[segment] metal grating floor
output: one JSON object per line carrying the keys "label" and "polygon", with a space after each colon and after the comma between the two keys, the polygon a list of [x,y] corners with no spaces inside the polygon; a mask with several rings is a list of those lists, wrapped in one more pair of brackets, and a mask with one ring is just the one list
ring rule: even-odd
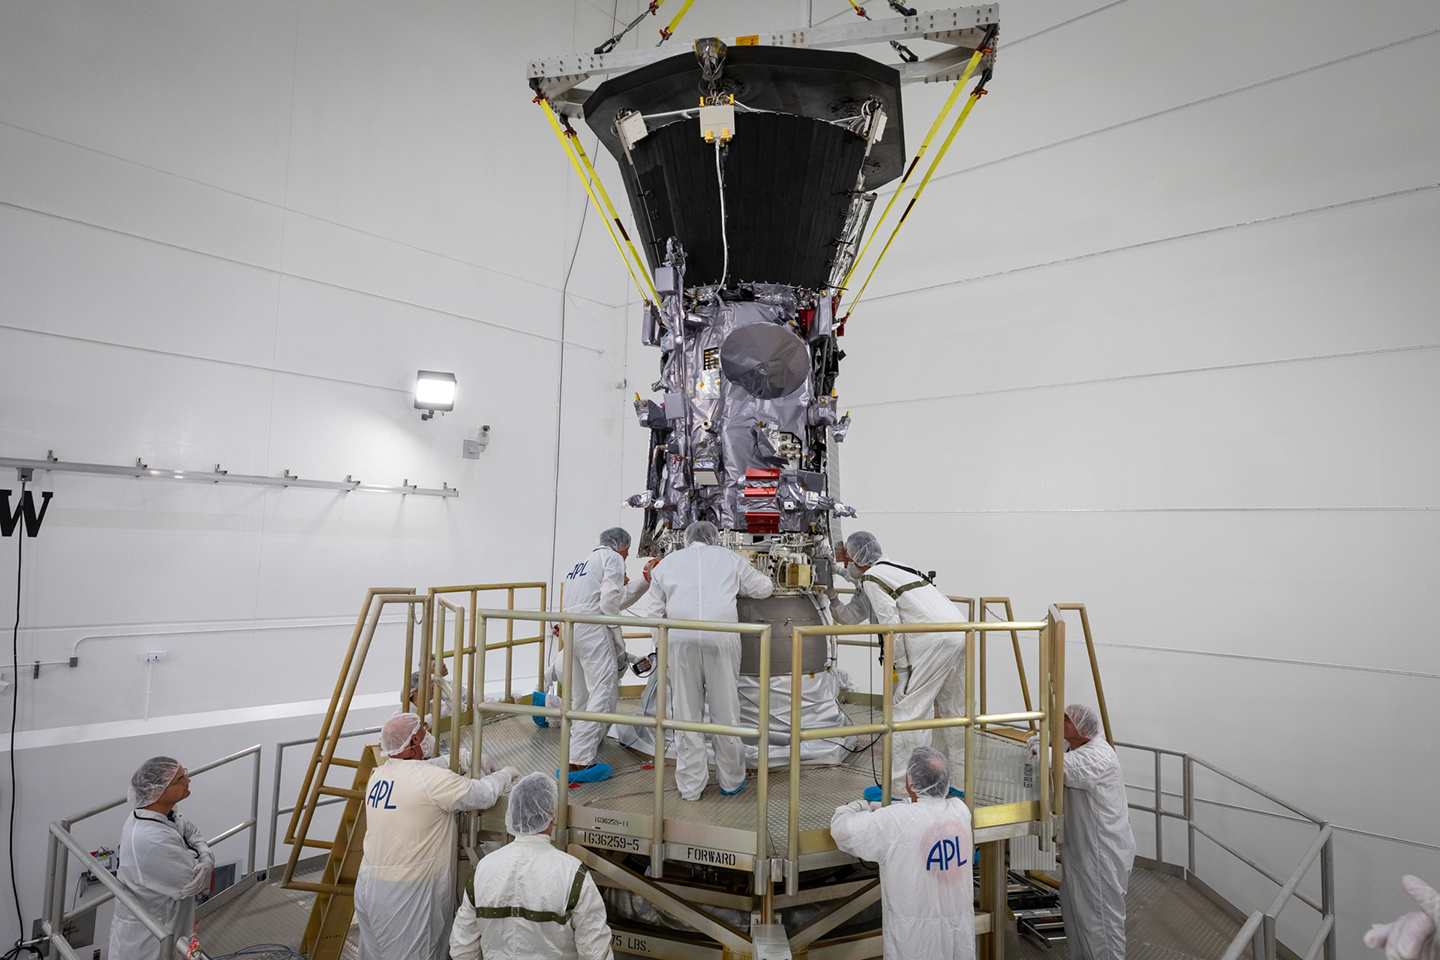
{"label": "metal grating floor", "polygon": [[[1127,896],[1127,960],[1207,960],[1221,956],[1242,926],[1198,891],[1178,878],[1137,867],[1133,870]],[[1017,954],[1018,960],[1070,960],[1064,943],[1057,943],[1048,951],[1021,937]],[[1251,958],[1248,947],[1239,957]]]}
{"label": "metal grating floor", "polygon": [[[276,868],[276,881],[258,883],[199,921],[199,937],[204,953],[211,957],[225,956],[258,945],[283,944],[298,952],[315,894],[309,892],[282,889],[278,882],[280,868]],[[340,960],[356,960],[358,948],[358,927],[353,922]],[[273,952],[246,953],[246,960],[279,960],[293,954],[278,950]],[[295,879],[318,881],[323,871],[323,864],[306,871],[297,871]]]}
{"label": "metal grating floor", "polygon": [[[608,781],[574,785],[569,790],[570,805],[649,815],[653,808],[653,761],[649,755],[625,748],[609,737],[602,744],[598,760],[610,764],[614,773]],[[859,797],[864,788],[873,784],[880,765],[880,743],[859,749],[842,764],[804,767],[799,827],[803,830],[827,828],[836,807]],[[557,727],[541,728],[529,716],[504,716],[484,723],[483,750],[494,761],[525,771],[557,769],[559,734]],[[1036,799],[1036,789],[1025,781],[1028,752],[1024,745],[1009,739],[981,733],[977,760],[977,794],[982,806]],[[675,790],[672,760],[666,768],[666,818],[752,831],[756,821],[754,771],[748,772],[745,792],[733,797],[723,796],[713,779],[698,802],[683,801]],[[770,770],[770,856],[785,857],[789,791],[789,768],[776,766]],[[845,714],[856,724],[871,722],[872,707],[845,703]],[[616,712],[639,715],[639,699],[621,699]],[[963,770],[956,774],[953,782],[962,782]]]}

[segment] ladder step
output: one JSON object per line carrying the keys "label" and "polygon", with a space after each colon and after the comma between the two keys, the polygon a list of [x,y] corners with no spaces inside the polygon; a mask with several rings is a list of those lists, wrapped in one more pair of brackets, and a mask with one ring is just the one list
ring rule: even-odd
{"label": "ladder step", "polygon": [[355,789],[327,786],[323,785],[319,787],[319,793],[332,796],[343,797],[351,799],[363,799],[363,791]]}
{"label": "ladder step", "polygon": [[324,849],[331,849],[334,845],[333,841],[319,840],[307,838],[301,841],[302,846],[314,847]]}
{"label": "ladder step", "polygon": [[360,765],[360,761],[337,757],[331,759],[331,765],[346,767],[354,769],[358,769]]}

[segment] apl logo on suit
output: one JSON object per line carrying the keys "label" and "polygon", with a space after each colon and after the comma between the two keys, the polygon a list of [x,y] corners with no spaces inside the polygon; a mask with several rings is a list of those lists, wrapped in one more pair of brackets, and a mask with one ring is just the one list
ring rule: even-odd
{"label": "apl logo on suit", "polygon": [[12,490],[0,490],[0,536],[11,537],[23,519],[26,536],[37,537],[53,494],[48,491],[40,493],[42,500],[40,510],[36,512],[33,494],[29,490],[24,490],[12,513],[11,506]]}

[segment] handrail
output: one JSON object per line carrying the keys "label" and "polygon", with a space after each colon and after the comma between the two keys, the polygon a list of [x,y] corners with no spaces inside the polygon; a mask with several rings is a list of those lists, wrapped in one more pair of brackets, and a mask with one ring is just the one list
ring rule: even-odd
{"label": "handrail", "polygon": [[[166,929],[148,913],[118,879],[112,875],[57,821],[48,827],[52,842],[60,843],[90,868],[92,873],[107,889],[112,897],[129,909],[151,935],[162,942],[161,956],[168,956],[179,947],[173,932]],[[61,935],[53,931],[59,924],[47,920],[52,937]],[[185,956],[182,948],[179,955]]]}
{"label": "handrail", "polygon": [[[1062,669],[1051,670],[1052,664],[1063,664],[1064,622],[1052,606],[1045,621],[967,621],[959,623],[855,624],[793,625],[790,689],[798,689],[804,636],[820,635],[834,638],[837,645],[876,646],[869,637],[879,634],[883,660],[882,678],[893,676],[895,635],[922,633],[963,633],[981,638],[991,632],[1009,632],[1018,648],[1020,633],[1038,632],[1041,708],[1001,714],[987,714],[977,703],[977,675],[981,651],[979,642],[965,643],[965,709],[964,716],[895,721],[892,682],[882,682],[882,722],[818,729],[801,729],[800,700],[792,697],[790,711],[791,735],[801,741],[842,736],[879,735],[882,739],[881,805],[890,804],[895,732],[963,727],[966,735],[965,756],[976,756],[979,730],[983,725],[1038,721],[1041,750],[1036,769],[1052,771],[1050,777],[1038,777],[1043,846],[1048,849],[1052,836],[1052,810],[1057,819],[1062,810],[1063,775],[1058,767],[1063,750],[1061,725],[1049,721],[1064,706]],[[799,816],[801,751],[790,750],[790,800],[787,824],[787,890],[798,889],[800,846]],[[965,796],[974,811],[977,763],[965,763]],[[865,640],[843,639],[865,635]],[[1029,707],[1029,693],[1026,687],[1025,698]],[[978,690],[985,689],[982,677]]]}
{"label": "handrail", "polygon": [[[1330,824],[1279,798],[1260,787],[1205,760],[1188,753],[1126,742],[1115,742],[1116,747],[1149,752],[1155,756],[1154,784],[1150,806],[1127,801],[1128,808],[1152,814],[1155,818],[1155,860],[1164,862],[1163,825],[1165,818],[1181,820],[1187,828],[1187,874],[1193,876],[1196,870],[1195,837],[1202,836],[1280,888],[1266,910],[1253,912],[1230,945],[1223,960],[1234,960],[1253,942],[1253,960],[1275,960],[1277,948],[1276,927],[1278,917],[1293,898],[1306,904],[1320,915],[1320,926],[1305,955],[1305,960],[1314,960],[1320,950],[1327,960],[1336,960],[1335,899],[1333,868],[1334,831]],[[1195,822],[1194,766],[1198,765],[1237,785],[1293,813],[1319,827],[1317,835],[1288,878],[1284,880]],[[1181,758],[1183,774],[1183,814],[1163,809],[1164,792],[1162,755]],[[1299,885],[1318,859],[1321,866],[1321,897],[1319,903],[1299,891]]]}
{"label": "handrail", "polygon": [[[294,812],[294,806],[280,808],[280,799],[284,750],[290,747],[314,743],[314,737],[275,742],[275,762],[272,783],[272,809],[267,854],[264,867],[267,871],[275,866],[275,853],[277,844],[279,819],[282,815]],[[339,736],[345,738],[375,733],[381,730],[381,725],[343,732]],[[318,801],[316,807],[346,802],[346,797],[330,797]]]}
{"label": "handrail", "polygon": [[[769,724],[771,625],[761,624],[578,614],[558,612],[479,609],[474,611],[477,634],[483,639],[489,620],[554,622],[561,625],[564,642],[560,707],[527,704],[490,703],[472,696],[469,708],[473,758],[482,756],[484,713],[553,717],[559,719],[558,765],[563,797],[569,763],[570,723],[574,720],[645,727],[655,730],[654,797],[652,820],[650,880],[663,877],[664,851],[664,747],[666,731],[677,730],[727,736],[757,737],[760,758],[769,757]],[[668,715],[667,690],[669,635],[671,629],[760,636],[760,673],[758,685],[758,711],[756,727],[742,727],[671,719]],[[573,631],[576,624],[657,628],[657,683],[654,716],[593,712],[572,709],[574,657]],[[757,895],[763,896],[767,914],[771,914],[768,823],[768,762],[759,762],[756,772],[756,850],[753,863]],[[554,837],[556,847],[563,850],[568,842],[568,803],[562,802],[557,810]],[[480,663],[478,683],[483,690],[486,666],[484,657],[476,657]],[[772,916],[766,916],[763,922],[773,922]]]}
{"label": "handrail", "polygon": [[[71,831],[73,825],[125,804],[128,798],[120,797],[54,822],[50,826],[47,841],[47,867],[42,916],[43,928],[64,954],[70,957],[74,953],[59,931],[63,930],[64,923],[84,914],[113,899],[119,899],[157,939],[174,941],[173,935],[164,930],[138,903],[119,881],[75,839]],[[246,876],[256,870],[255,858],[258,832],[260,766],[262,746],[255,745],[189,770],[189,776],[194,777],[249,756],[253,758],[251,776],[251,801],[249,818],[217,834],[207,842],[217,844],[245,830],[250,831]],[[67,912],[65,908],[69,861],[61,846],[74,854],[107,889],[106,893]],[[184,956],[184,946],[172,943]]]}

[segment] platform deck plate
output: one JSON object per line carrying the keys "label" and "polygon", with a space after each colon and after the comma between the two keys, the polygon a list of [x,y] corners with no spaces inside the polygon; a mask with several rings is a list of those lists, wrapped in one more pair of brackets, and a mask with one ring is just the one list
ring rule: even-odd
{"label": "platform deck plate", "polygon": [[[861,738],[859,749],[838,765],[806,765],[802,770],[800,831],[826,829],[837,806],[859,798],[865,787],[875,784],[881,761],[881,743],[866,750],[869,738]],[[648,754],[624,747],[609,737],[602,744],[598,760],[612,766],[613,776],[604,782],[572,785],[568,793],[569,805],[648,816],[653,812],[653,760]],[[559,732],[554,720],[549,728],[540,728],[529,716],[503,716],[485,723],[483,734],[484,752],[496,762],[524,771],[557,769]],[[754,832],[756,821],[754,770],[748,771],[743,793],[724,797],[712,777],[699,801],[682,801],[675,787],[673,760],[666,764],[665,819]],[[982,732],[979,749],[976,791],[981,806],[1037,799],[1037,790],[1026,782],[1027,750],[1024,744]],[[769,815],[770,857],[786,857],[789,786],[789,766],[773,766],[769,773],[770,808]],[[845,703],[843,708],[853,724],[873,723],[871,706]],[[616,713],[639,715],[639,699],[620,699]],[[951,781],[958,785],[963,779],[963,771],[956,771]]]}

